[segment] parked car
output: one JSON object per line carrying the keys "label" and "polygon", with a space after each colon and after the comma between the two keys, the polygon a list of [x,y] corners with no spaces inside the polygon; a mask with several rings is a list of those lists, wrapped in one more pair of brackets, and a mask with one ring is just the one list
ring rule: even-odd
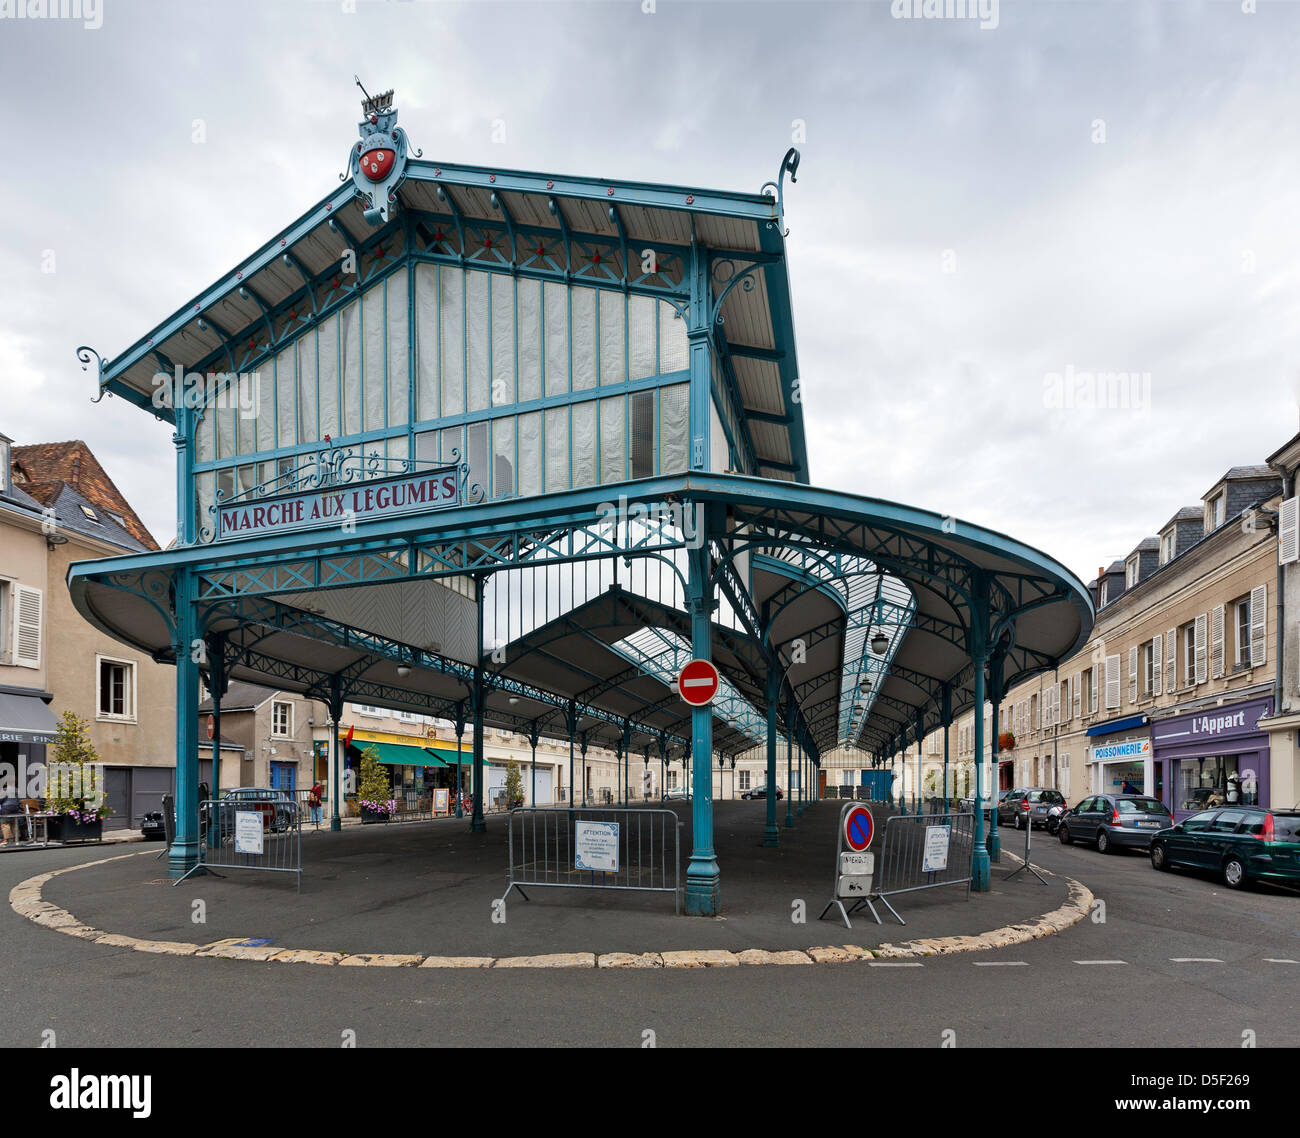
{"label": "parked car", "polygon": [[[756,799],[766,799],[767,795],[767,788],[765,784],[742,792],[741,798],[745,800]],[[778,786],[775,789],[775,798],[780,801],[783,797],[782,787]]]}
{"label": "parked car", "polygon": [[[995,801],[988,796],[984,798],[984,806],[983,811],[986,821],[990,820],[991,812],[995,805],[1000,805],[1007,796],[1012,793],[1012,789],[1002,789],[997,792]],[[972,796],[958,800],[958,805],[961,812],[974,813],[975,800]]]}
{"label": "parked car", "polygon": [[692,800],[692,789],[689,785],[668,788],[663,795],[663,801],[682,800]]}
{"label": "parked car", "polygon": [[1050,788],[1031,787],[1027,788],[1016,788],[1006,792],[999,802],[997,807],[999,824],[1012,824],[1018,830],[1023,830],[1027,823],[1042,827],[1046,824],[1047,812],[1050,806],[1065,802],[1063,797],[1058,790]]}
{"label": "parked car", "polygon": [[1176,866],[1210,870],[1219,874],[1229,887],[1238,889],[1255,880],[1300,884],[1300,811],[1267,810],[1257,807],[1226,807],[1199,812],[1153,836],[1150,845],[1151,864],[1157,870],[1168,870]]}
{"label": "parked car", "polygon": [[1095,843],[1099,852],[1109,853],[1120,847],[1148,848],[1155,834],[1174,825],[1168,807],[1156,799],[1142,795],[1104,794],[1090,796],[1062,817],[1057,835],[1062,844],[1070,844],[1075,840]]}
{"label": "parked car", "polygon": [[144,814],[141,823],[141,830],[145,840],[165,840],[165,826],[163,813],[159,811],[154,811]]}
{"label": "parked car", "polygon": [[[293,797],[285,791],[267,787],[238,787],[226,790],[217,804],[222,832],[233,832],[235,824],[235,814],[243,810],[260,810],[264,817],[264,827],[277,833],[290,830],[297,820],[298,809]],[[205,802],[200,808],[200,824],[205,828],[210,822],[210,806]]]}

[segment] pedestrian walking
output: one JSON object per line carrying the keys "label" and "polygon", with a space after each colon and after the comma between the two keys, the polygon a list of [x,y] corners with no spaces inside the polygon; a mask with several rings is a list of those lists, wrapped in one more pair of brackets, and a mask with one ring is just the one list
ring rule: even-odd
{"label": "pedestrian walking", "polygon": [[323,796],[323,788],[320,782],[316,781],[311,788],[307,797],[307,802],[310,812],[310,821],[319,827],[321,820],[321,811]]}

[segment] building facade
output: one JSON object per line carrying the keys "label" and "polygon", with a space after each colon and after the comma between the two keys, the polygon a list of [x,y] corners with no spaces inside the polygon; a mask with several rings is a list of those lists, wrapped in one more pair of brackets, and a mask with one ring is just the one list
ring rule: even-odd
{"label": "building facade", "polygon": [[[1232,803],[1292,806],[1296,799],[1295,729],[1272,713],[1278,703],[1279,515],[1283,502],[1283,473],[1269,465],[1233,467],[1206,492],[1199,505],[1180,508],[1157,533],[1102,570],[1090,584],[1098,611],[1090,644],[1054,669],[1010,688],[999,702],[995,728],[992,702],[985,705],[984,787],[1042,786],[1059,789],[1072,804],[1090,793],[1136,792],[1160,798],[1178,819],[1207,806]],[[910,801],[920,782],[922,794],[943,793],[942,732],[933,732],[922,744],[894,757],[893,767]],[[960,798],[974,793],[974,718],[969,712],[952,722],[948,792]],[[1292,478],[1300,450],[1285,455]]]}
{"label": "building facade", "polygon": [[105,829],[136,828],[144,812],[157,809],[162,795],[171,789],[174,775],[175,690],[172,670],[103,633],[75,610],[65,582],[71,564],[159,548],[84,441],[16,446],[0,435],[0,664],[0,691],[43,718],[39,732],[0,722],[0,758],[10,763],[43,764],[56,717],[67,709],[89,722],[89,735],[105,768],[104,790],[112,815],[105,820]]}

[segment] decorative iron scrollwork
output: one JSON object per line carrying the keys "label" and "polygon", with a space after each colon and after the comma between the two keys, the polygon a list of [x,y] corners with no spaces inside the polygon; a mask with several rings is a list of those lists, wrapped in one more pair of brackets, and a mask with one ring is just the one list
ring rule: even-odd
{"label": "decorative iron scrollwork", "polygon": [[105,367],[105,362],[96,350],[88,346],[79,346],[76,350],[77,359],[81,362],[83,372],[87,369],[93,356],[97,366],[97,375],[99,379],[99,395],[89,401],[95,404],[99,403],[108,392],[103,383],[102,377]]}

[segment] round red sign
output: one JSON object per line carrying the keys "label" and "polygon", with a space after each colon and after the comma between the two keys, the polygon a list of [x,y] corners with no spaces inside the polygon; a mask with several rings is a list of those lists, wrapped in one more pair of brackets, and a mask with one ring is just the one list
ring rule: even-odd
{"label": "round red sign", "polygon": [[678,676],[678,688],[681,698],[691,706],[703,706],[711,703],[720,690],[720,676],[715,666],[710,661],[697,659],[691,661],[684,666]]}
{"label": "round red sign", "polygon": [[212,715],[209,715],[207,719],[206,730],[208,739],[211,740],[214,736],[214,719]]}
{"label": "round red sign", "polygon": [[873,819],[868,809],[863,806],[855,806],[847,812],[844,825],[845,842],[851,850],[859,852],[865,851],[871,845],[874,829]]}

